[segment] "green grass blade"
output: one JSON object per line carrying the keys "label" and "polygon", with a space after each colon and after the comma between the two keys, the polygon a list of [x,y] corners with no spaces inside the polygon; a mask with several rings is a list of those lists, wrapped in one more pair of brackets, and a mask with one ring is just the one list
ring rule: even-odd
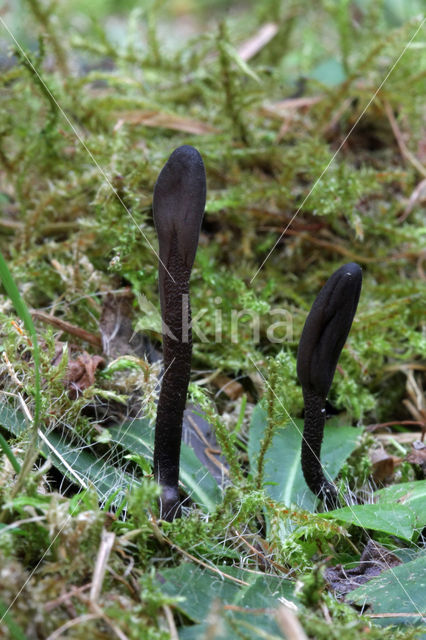
{"label": "green grass blade", "polygon": [[8,606],[0,599],[0,621],[2,620],[8,629],[12,640],[29,640],[25,634],[22,629],[13,619],[8,610]]}
{"label": "green grass blade", "polygon": [[33,349],[35,393],[35,410],[33,418],[33,422],[34,430],[37,430],[41,407],[40,363],[40,356],[38,342],[33,322],[29,311],[19,292],[16,284],[11,275],[5,260],[0,251],[0,276],[7,293],[13,304],[18,315],[23,322],[26,330],[31,338]]}
{"label": "green grass blade", "polygon": [[4,437],[0,434],[0,446],[11,463],[13,468],[14,469],[16,473],[19,473],[21,468],[17,460]]}
{"label": "green grass blade", "polygon": [[31,440],[14,489],[14,493],[18,492],[24,480],[32,465],[37,446],[37,437],[41,408],[40,358],[40,354],[37,337],[30,313],[25,303],[20,294],[16,284],[11,275],[3,256],[0,251],[0,276],[7,293],[13,304],[18,315],[22,321],[32,343],[32,347],[34,364],[34,395],[35,407],[34,414],[32,419]]}

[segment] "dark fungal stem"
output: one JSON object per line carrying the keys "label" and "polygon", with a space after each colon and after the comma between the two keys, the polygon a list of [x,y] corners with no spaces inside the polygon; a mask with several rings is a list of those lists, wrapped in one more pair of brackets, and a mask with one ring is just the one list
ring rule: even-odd
{"label": "dark fungal stem", "polygon": [[332,382],[339,357],[351,327],[360,295],[362,280],[362,269],[355,263],[348,263],[333,273],[318,295],[306,320],[299,345],[297,360],[297,371],[299,380],[302,386],[305,406],[305,415],[302,445],[302,469],[307,485],[322,500],[327,508],[335,508],[338,504],[338,496],[334,484],[327,480],[322,469],[320,457],[325,421],[325,402]]}
{"label": "dark fungal stem", "polygon": [[327,508],[334,508],[338,504],[336,487],[325,478],[320,460],[322,443],[326,416],[325,405],[325,399],[318,395],[308,390],[303,390],[303,394],[305,407],[304,428],[301,453],[302,470],[307,484],[312,491],[322,500]]}
{"label": "dark fungal stem", "polygon": [[175,150],[162,170],[155,186],[153,203],[154,221],[159,240],[159,283],[163,329],[163,344],[164,372],[157,410],[154,451],[154,476],[162,488],[160,503],[160,516],[169,521],[181,515],[178,485],[182,422],[190,376],[192,347],[191,316],[189,293],[189,280],[198,244],[199,232],[204,211],[206,192],[205,170],[202,159],[197,150],[189,146],[182,146]]}

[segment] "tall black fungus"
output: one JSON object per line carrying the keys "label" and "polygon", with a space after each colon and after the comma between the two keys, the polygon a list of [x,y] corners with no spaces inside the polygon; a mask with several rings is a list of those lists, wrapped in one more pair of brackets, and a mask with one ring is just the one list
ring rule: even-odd
{"label": "tall black fungus", "polygon": [[206,182],[204,164],[198,151],[190,146],[181,146],[174,151],[160,173],[154,189],[153,207],[154,221],[159,240],[159,284],[163,330],[164,373],[157,411],[154,452],[154,475],[161,487],[160,516],[169,521],[181,515],[178,486],[182,423],[190,375],[192,347],[191,314],[189,295],[189,280],[197,248],[206,197]]}
{"label": "tall black fungus", "polygon": [[321,465],[320,456],[325,420],[325,406],[326,398],[332,382],[339,357],[351,327],[358,303],[362,284],[362,270],[356,263],[348,263],[339,268],[328,280],[318,295],[306,320],[299,345],[297,359],[297,374],[302,387],[305,406],[305,415],[301,457],[303,473],[308,486],[324,503],[329,509],[337,505],[337,494],[335,486],[325,478]]}

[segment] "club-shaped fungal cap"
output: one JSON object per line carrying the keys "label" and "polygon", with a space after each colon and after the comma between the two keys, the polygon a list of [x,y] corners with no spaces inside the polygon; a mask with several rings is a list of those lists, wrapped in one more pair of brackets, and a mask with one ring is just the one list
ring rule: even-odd
{"label": "club-shaped fungal cap", "polygon": [[305,323],[299,345],[297,359],[297,375],[304,390],[326,398],[331,385],[340,354],[349,333],[359,300],[362,281],[362,271],[359,265],[355,263],[347,263],[334,272],[321,290],[313,304]]}
{"label": "club-shaped fungal cap", "polygon": [[160,259],[167,268],[172,247],[176,245],[180,258],[188,269],[192,268],[197,248],[200,228],[204,211],[206,198],[206,178],[204,164],[200,154],[193,146],[185,145],[175,149],[161,171],[154,188],[153,206],[154,222],[159,240]]}

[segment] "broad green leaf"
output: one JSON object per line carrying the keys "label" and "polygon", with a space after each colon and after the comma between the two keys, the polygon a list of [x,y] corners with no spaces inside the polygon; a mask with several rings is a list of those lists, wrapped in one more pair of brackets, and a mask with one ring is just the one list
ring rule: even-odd
{"label": "broad green leaf", "polygon": [[[74,433],[69,440],[56,432],[45,433],[41,451],[45,457],[50,456],[54,465],[70,480],[83,488],[93,485],[104,503],[114,493],[118,494],[114,497],[114,504],[119,504],[128,488],[136,481],[133,476],[123,470],[124,462],[114,449],[105,456],[103,445],[98,443],[89,446]],[[181,454],[181,468],[180,479],[190,497],[201,506],[210,511],[221,501],[221,492],[215,480],[208,470],[202,465],[191,448],[182,443]],[[153,453],[153,427],[147,419],[138,419],[108,429],[115,449],[119,446],[130,453],[136,453],[151,462]],[[22,413],[2,404],[0,408],[0,425],[16,436],[22,435],[28,427]],[[103,453],[96,455],[97,449]],[[115,460],[117,464],[112,464],[110,460]]]}
{"label": "broad green leaf", "polygon": [[[137,482],[133,476],[122,469],[119,465],[115,466],[109,462],[109,457],[116,457],[113,453],[104,458],[102,454],[96,455],[97,444],[89,448],[83,441],[77,442],[74,436],[71,442],[65,441],[62,436],[54,432],[47,435],[49,443],[53,446],[53,450],[46,445],[42,445],[42,453],[46,456],[50,456],[55,466],[71,480],[83,486],[82,482],[87,486],[91,484],[95,487],[102,503],[108,500],[112,494],[115,494],[113,504],[119,504],[127,491],[133,483]],[[78,477],[82,481],[78,483]]]}
{"label": "broad green leaf", "polygon": [[219,622],[197,624],[192,626],[186,626],[178,629],[179,636],[179,640],[236,640],[236,638],[244,638],[244,640],[282,640],[283,636],[276,624],[273,615],[265,615],[251,614],[249,610],[245,613],[216,609],[212,603],[213,617],[216,613],[216,618]]}
{"label": "broad green leaf", "polygon": [[[46,458],[50,457],[54,465],[71,481],[83,488],[87,488],[90,484],[94,486],[102,502],[108,499],[111,494],[117,493],[114,499],[114,503],[119,503],[125,493],[134,480],[132,476],[109,462],[108,457],[104,460],[103,455],[95,456],[97,445],[90,447],[74,433],[70,439],[66,440],[63,434],[55,432],[45,433],[40,451]],[[13,410],[4,403],[0,407],[0,425],[17,437],[27,430],[28,426],[23,415],[20,411]]]}
{"label": "broad green leaf", "polygon": [[153,429],[148,419],[140,418],[122,424],[117,426],[109,427],[108,430],[114,443],[119,445],[129,452],[137,454],[147,458],[152,462],[153,450]]}
{"label": "broad green leaf", "polygon": [[[279,606],[279,598],[294,601],[294,582],[275,576],[254,573],[223,565],[219,567],[220,574],[191,563],[183,563],[179,567],[160,571],[159,578],[162,584],[161,588],[167,595],[178,599],[176,607],[195,623],[204,623],[214,602],[220,607],[224,605],[233,605],[234,609],[225,610],[222,616],[226,635],[217,637],[235,638],[235,628],[232,636],[232,630],[235,625],[244,633],[244,637],[253,638],[261,637],[255,629],[275,635],[267,637],[281,637],[270,610]],[[179,637],[187,639],[201,637],[207,625],[202,624],[180,630]],[[226,621],[230,619],[233,625],[229,629]],[[269,612],[262,614],[262,608]]]}
{"label": "broad green leaf", "polygon": [[[370,605],[369,613],[381,614],[381,618],[375,619],[375,623],[384,625],[399,624],[424,624],[426,615],[426,553],[422,552],[416,559],[386,571],[350,593],[347,598],[351,602],[363,606]],[[396,618],[395,614],[402,614]]]}
{"label": "broad green leaf", "polygon": [[12,409],[9,405],[4,402],[0,404],[0,427],[2,427],[7,431],[11,433],[16,436],[18,436],[25,432],[28,428],[28,425],[25,420],[24,416],[21,411]]}
{"label": "broad green leaf", "polygon": [[401,505],[409,507],[415,516],[415,527],[421,529],[426,526],[426,480],[421,481],[407,482],[385,488],[375,492],[374,497],[376,501],[381,504],[385,503],[389,503]]}
{"label": "broad green leaf", "polygon": [[[272,443],[265,457],[265,470],[264,477],[265,489],[272,498],[288,506],[295,504],[308,511],[314,511],[317,499],[307,486],[302,473],[300,457],[303,428],[303,421],[295,420],[278,429],[273,438]],[[337,475],[345,461],[355,448],[361,431],[352,427],[336,426],[328,423],[325,428],[321,456],[323,466],[327,478],[334,479]],[[252,473],[257,472],[257,461],[266,424],[267,417],[266,411],[258,404],[253,412],[249,436],[248,452]]]}
{"label": "broad green leaf", "polygon": [[[180,480],[189,496],[198,504],[208,511],[212,511],[221,501],[221,492],[215,480],[211,474],[198,459],[191,447],[182,442],[181,448],[180,467]],[[129,452],[139,454],[152,462],[154,437],[154,429],[147,419],[137,419],[119,426],[110,428],[109,431],[115,443],[119,444]]]}
{"label": "broad green leaf", "polygon": [[192,448],[182,442],[181,448],[180,463],[180,479],[191,499],[209,512],[213,511],[216,505],[220,504],[222,498],[221,492],[215,479],[203,464],[202,465]]}
{"label": "broad green leaf", "polygon": [[[218,573],[204,569],[194,563],[183,563],[176,568],[164,569],[159,572],[159,578],[162,584],[161,590],[169,596],[181,598],[176,607],[194,622],[203,622],[207,615],[212,601],[216,598],[227,604],[232,603],[237,597],[242,585],[225,578]],[[228,574],[235,578],[240,579],[240,571],[228,566],[221,566],[220,569],[224,574]]]}
{"label": "broad green leaf", "polygon": [[424,2],[421,0],[410,0],[408,3],[407,0],[385,0],[384,5],[384,15],[386,20],[391,27],[398,27],[405,23],[416,16],[422,16],[424,13]]}
{"label": "broad green leaf", "polygon": [[[210,640],[235,640],[235,631],[224,627],[223,621],[221,619],[221,624],[217,631],[214,628],[211,632],[209,626],[207,623],[181,627],[178,631],[179,640],[203,640],[207,637]],[[209,631],[211,635],[208,635]]]}
{"label": "broad green leaf", "polygon": [[332,518],[367,529],[384,532],[407,540],[411,540],[416,524],[415,514],[409,507],[396,503],[391,504],[385,503],[383,504],[373,504],[355,505],[338,509],[321,514],[322,517],[328,518]]}
{"label": "broad green leaf", "polygon": [[342,64],[338,60],[331,58],[319,64],[309,75],[309,77],[316,80],[327,87],[334,87],[342,83],[346,78],[346,74]]}

